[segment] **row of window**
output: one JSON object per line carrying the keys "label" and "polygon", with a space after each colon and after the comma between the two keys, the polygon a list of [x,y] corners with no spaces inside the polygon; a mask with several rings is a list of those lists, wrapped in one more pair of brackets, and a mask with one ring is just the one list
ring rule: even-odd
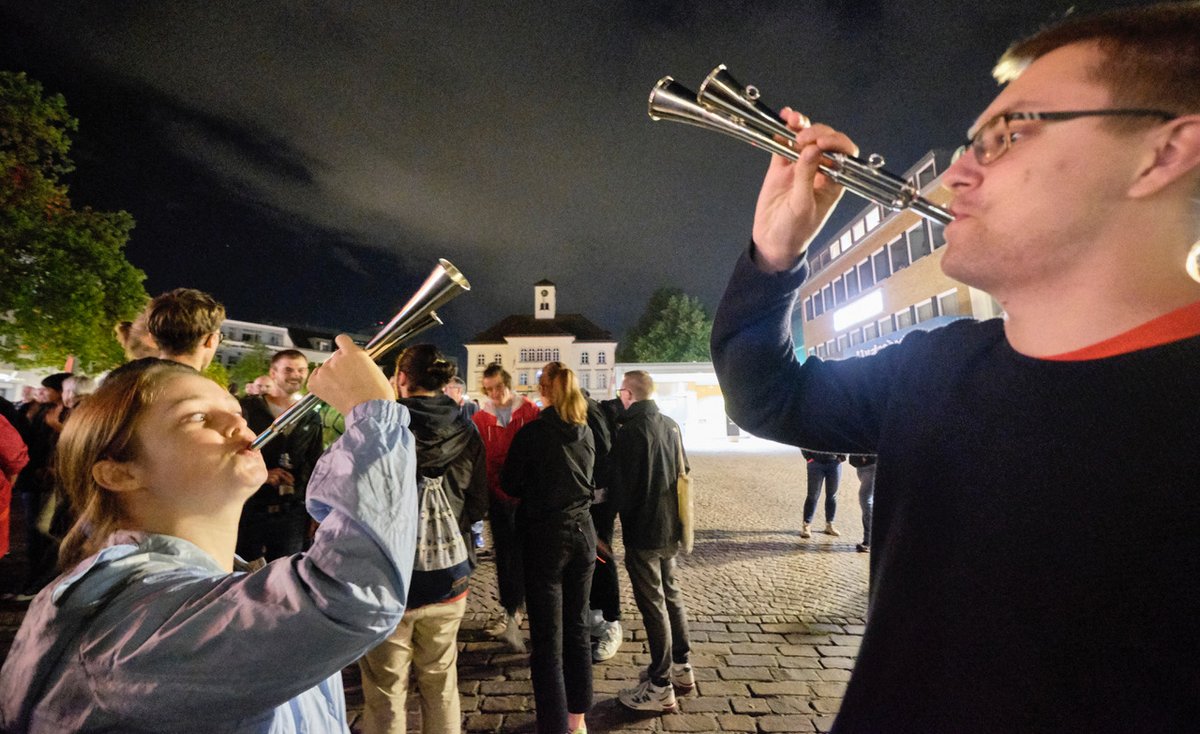
{"label": "row of window", "polygon": [[[541,370],[520,370],[517,374],[517,385],[525,387],[536,385]],[[581,389],[592,390],[593,374],[588,371],[580,371],[577,375]],[[608,374],[604,371],[599,371],[594,376],[595,387],[599,390],[606,390],[608,386]],[[482,382],[482,373],[478,373],[476,381]]]}
{"label": "row of window", "polygon": [[860,261],[819,291],[804,299],[803,311],[806,322],[855,299],[862,293],[944,245],[944,226],[922,219],[913,227],[882,248]]}
{"label": "row of window", "polygon": [[808,349],[808,355],[824,359],[828,358],[832,359],[847,356],[847,351],[863,343],[885,336],[894,332],[939,316],[957,316],[959,312],[956,290],[950,290],[873,322],[853,328],[824,343]]}
{"label": "row of window", "polygon": [[277,333],[269,333],[263,336],[259,332],[247,331],[239,331],[231,329],[228,332],[222,331],[223,338],[246,343],[261,343],[274,346],[281,346],[281,336]]}
{"label": "row of window", "polygon": [[[531,362],[538,363],[543,363],[551,361],[560,361],[560,352],[559,348],[537,349],[519,349],[518,362],[523,363]],[[488,364],[485,353],[480,352],[476,358],[476,367],[484,367]],[[590,352],[584,351],[579,354],[579,364],[584,365],[590,364]],[[607,352],[601,351],[596,353],[596,363],[602,365],[607,364]],[[502,365],[502,353],[494,353],[492,363]]]}
{"label": "row of window", "polygon": [[[880,225],[883,220],[883,209],[878,206],[870,206],[862,218],[853,223],[830,247],[825,249],[810,262],[810,268],[813,274],[821,271],[841,254],[846,251]],[[923,190],[932,183],[938,174],[935,161],[931,160],[911,178],[919,190]]]}

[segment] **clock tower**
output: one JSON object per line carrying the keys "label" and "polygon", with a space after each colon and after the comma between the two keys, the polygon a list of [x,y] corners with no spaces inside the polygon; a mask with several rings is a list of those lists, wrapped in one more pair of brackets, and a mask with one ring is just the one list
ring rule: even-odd
{"label": "clock tower", "polygon": [[554,319],[556,316],[556,304],[555,285],[551,282],[547,280],[542,280],[534,285],[535,297],[535,313],[534,315],[536,319]]}

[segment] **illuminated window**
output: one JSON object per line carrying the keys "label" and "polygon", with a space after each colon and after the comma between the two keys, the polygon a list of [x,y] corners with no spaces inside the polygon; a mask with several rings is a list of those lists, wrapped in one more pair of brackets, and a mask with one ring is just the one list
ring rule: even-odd
{"label": "illuminated window", "polygon": [[[602,351],[597,354],[597,364],[607,364],[607,353]],[[605,387],[602,384],[601,387]]]}
{"label": "illuminated window", "polygon": [[872,207],[865,216],[865,224],[868,231],[872,230],[878,226],[880,222],[880,211],[878,207]]}
{"label": "illuminated window", "polygon": [[525,371],[521,371],[518,377],[518,381],[519,385],[524,386],[528,386],[528,375]]}
{"label": "illuminated window", "polygon": [[485,366],[485,355],[481,353],[477,355],[476,366],[482,367]]}
{"label": "illuminated window", "polygon": [[493,362],[498,365],[502,365],[502,355],[499,353],[495,353],[494,356]]}
{"label": "illuminated window", "polygon": [[581,352],[580,357],[580,364],[585,365],[589,364],[589,352]]}

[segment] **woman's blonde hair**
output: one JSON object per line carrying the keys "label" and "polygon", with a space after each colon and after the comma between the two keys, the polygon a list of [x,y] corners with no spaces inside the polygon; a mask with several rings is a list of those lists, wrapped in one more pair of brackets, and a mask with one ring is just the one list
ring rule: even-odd
{"label": "woman's blonde hair", "polygon": [[97,483],[93,476],[93,467],[101,460],[126,461],[134,459],[138,448],[135,444],[134,429],[139,416],[154,400],[166,382],[175,377],[198,374],[194,369],[178,363],[154,358],[145,358],[126,364],[109,374],[98,389],[73,412],[65,424],[57,448],[57,469],[60,482],[70,504],[76,514],[76,521],[63,539],[59,553],[59,567],[65,571],[99,550],[109,534],[118,529],[123,518],[120,505],[114,493]]}
{"label": "woman's blonde hair", "polygon": [[549,362],[543,369],[541,380],[544,395],[553,406],[561,419],[568,423],[582,425],[587,422],[587,401],[579,388],[575,373],[560,362]]}

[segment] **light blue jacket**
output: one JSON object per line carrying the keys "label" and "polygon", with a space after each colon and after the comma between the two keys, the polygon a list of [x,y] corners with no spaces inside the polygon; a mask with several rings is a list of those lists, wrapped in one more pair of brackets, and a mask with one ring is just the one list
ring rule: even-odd
{"label": "light blue jacket", "polygon": [[256,571],[226,573],[212,557],[187,541],[170,536],[120,531],[111,536],[106,547],[51,584],[33,601],[0,675],[0,730],[21,733],[106,732],[303,733],[348,732],[340,671],[390,633],[402,616],[415,552],[416,518],[415,450],[406,408],[392,401],[373,401],[356,407],[347,418],[347,432],[319,461],[310,482],[306,507],[322,523],[309,552],[275,561]]}

